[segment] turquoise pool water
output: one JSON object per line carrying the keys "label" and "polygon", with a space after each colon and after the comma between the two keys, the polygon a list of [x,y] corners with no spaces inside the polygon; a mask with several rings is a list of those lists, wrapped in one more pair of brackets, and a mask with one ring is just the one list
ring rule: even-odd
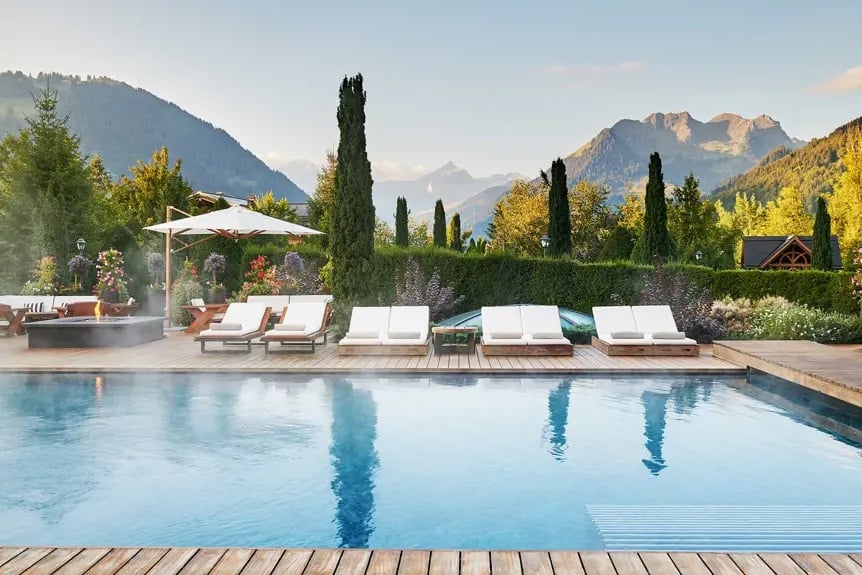
{"label": "turquoise pool water", "polygon": [[749,385],[744,378],[467,377],[463,376],[337,377],[182,375],[4,375],[0,377],[0,545],[177,546],[333,546],[406,548],[735,549],[859,550],[862,546],[862,432],[858,413],[793,396],[774,395],[775,388]]}

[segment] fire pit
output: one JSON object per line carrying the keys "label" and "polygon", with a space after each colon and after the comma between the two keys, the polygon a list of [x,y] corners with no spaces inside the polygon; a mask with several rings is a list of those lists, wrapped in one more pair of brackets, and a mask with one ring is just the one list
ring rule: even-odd
{"label": "fire pit", "polygon": [[32,323],[27,326],[29,348],[84,348],[107,347],[127,347],[158,340],[164,337],[164,318],[143,316],[121,317],[84,317],[63,318]]}

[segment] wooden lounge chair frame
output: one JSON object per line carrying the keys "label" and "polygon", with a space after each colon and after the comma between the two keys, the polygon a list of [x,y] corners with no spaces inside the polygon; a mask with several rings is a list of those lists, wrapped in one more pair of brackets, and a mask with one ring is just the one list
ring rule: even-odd
{"label": "wooden lounge chair frame", "polygon": [[559,344],[509,344],[505,345],[485,344],[481,345],[483,355],[488,356],[571,356],[573,352],[573,348],[572,344]]}
{"label": "wooden lounge chair frame", "polygon": [[431,339],[430,335],[423,344],[411,344],[349,345],[339,345],[339,355],[358,356],[426,356],[430,353]]}
{"label": "wooden lounge chair frame", "polygon": [[666,344],[646,344],[642,345],[632,344],[610,344],[593,335],[591,342],[593,346],[609,356],[699,356],[700,352],[699,345],[680,344],[676,345]]}
{"label": "wooden lounge chair frame", "polygon": [[[274,334],[261,336],[261,340],[264,344],[264,351],[266,355],[275,351],[270,349],[269,344],[278,342],[282,351],[293,351],[294,347],[291,346],[305,347],[310,345],[309,353],[314,353],[316,342],[322,335],[323,339],[323,344],[327,344],[328,334],[328,326],[333,314],[332,306],[327,302],[324,312],[322,325],[320,329],[310,334],[296,335],[278,335]],[[289,305],[282,310],[280,318],[285,316]]]}
{"label": "wooden lounge chair frame", "polygon": [[[256,331],[242,335],[231,335],[217,336],[213,335],[207,336],[198,335],[193,340],[200,343],[202,354],[208,353],[205,346],[207,342],[220,342],[223,346],[221,352],[232,351],[230,352],[250,353],[252,349],[252,340],[253,340],[263,335],[271,313],[271,307],[266,307],[261,322]],[[235,350],[228,350],[223,348],[230,344],[245,344]],[[210,349],[209,354],[217,351]]]}

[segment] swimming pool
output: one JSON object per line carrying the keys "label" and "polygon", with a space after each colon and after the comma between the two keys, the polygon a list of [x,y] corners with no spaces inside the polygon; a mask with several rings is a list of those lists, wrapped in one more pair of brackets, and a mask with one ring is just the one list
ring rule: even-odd
{"label": "swimming pool", "polygon": [[857,413],[791,402],[739,377],[622,378],[539,376],[526,378],[478,376],[327,377],[109,374],[104,376],[0,375],[0,545],[103,546],[331,546],[409,548],[828,550],[857,551],[862,547],[862,432]]}

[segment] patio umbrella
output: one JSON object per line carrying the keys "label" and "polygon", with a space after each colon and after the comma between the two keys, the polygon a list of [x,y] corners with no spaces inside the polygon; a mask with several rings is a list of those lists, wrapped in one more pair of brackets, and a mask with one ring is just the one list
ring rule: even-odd
{"label": "patio umbrella", "polygon": [[[311,235],[323,235],[320,231],[272,217],[241,206],[234,206],[200,215],[176,220],[171,220],[171,213],[175,211],[188,215],[169,205],[167,209],[167,222],[145,227],[145,229],[166,234],[166,272],[165,301],[169,326],[170,323],[171,254],[187,249],[214,237],[223,237],[236,240],[246,239],[260,235],[290,235],[294,236]],[[176,236],[196,236],[206,237],[190,243],[180,240]],[[171,245],[174,238],[183,245],[178,249],[173,249]]]}

